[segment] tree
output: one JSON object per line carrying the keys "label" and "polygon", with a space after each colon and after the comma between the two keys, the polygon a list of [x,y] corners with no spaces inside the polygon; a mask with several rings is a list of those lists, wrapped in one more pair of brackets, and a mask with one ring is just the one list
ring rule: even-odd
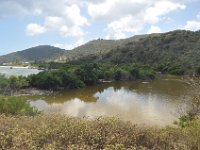
{"label": "tree", "polygon": [[98,82],[98,65],[96,64],[86,64],[82,66],[75,71],[75,74],[87,85],[92,85]]}

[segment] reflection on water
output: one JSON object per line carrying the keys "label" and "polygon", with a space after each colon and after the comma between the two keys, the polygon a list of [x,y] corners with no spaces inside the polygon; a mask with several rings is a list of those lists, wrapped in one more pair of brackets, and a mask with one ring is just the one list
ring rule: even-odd
{"label": "reflection on water", "polygon": [[104,84],[96,86],[88,87],[84,89],[74,90],[70,90],[62,93],[54,97],[50,97],[30,102],[39,109],[44,111],[48,113],[51,112],[57,112],[71,116],[80,117],[86,117],[93,118],[101,116],[115,116],[120,118],[120,119],[132,121],[133,123],[137,123],[155,125],[164,125],[172,123],[176,116],[176,111],[177,107],[181,102],[181,95],[190,91],[186,84],[179,79],[167,79],[163,78],[149,83],[135,82],[120,82]]}
{"label": "reflection on water", "polygon": [[11,75],[18,76],[20,75],[27,76],[31,74],[37,74],[41,71],[40,70],[36,69],[30,69],[26,67],[17,67],[19,68],[15,67],[12,67],[12,70],[11,67],[1,66],[0,67],[0,72],[1,74],[5,74],[7,76],[13,76]]}

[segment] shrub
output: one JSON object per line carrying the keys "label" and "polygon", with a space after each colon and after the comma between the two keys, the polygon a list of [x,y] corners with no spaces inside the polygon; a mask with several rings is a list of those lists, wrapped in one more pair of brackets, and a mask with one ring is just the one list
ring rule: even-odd
{"label": "shrub", "polygon": [[151,79],[151,80],[155,78],[155,72],[153,70],[149,69],[140,69],[139,72],[139,78],[144,80],[147,79]]}
{"label": "shrub", "polygon": [[130,72],[134,80],[139,79],[139,69],[135,67],[134,67],[130,69]]}
{"label": "shrub", "polygon": [[119,67],[120,68],[117,68],[114,72],[114,78],[116,81],[121,80],[128,80],[130,76],[129,72]]}
{"label": "shrub", "polygon": [[92,85],[97,83],[98,81],[98,66],[95,64],[87,64],[83,65],[76,70],[75,73],[86,85]]}
{"label": "shrub", "polygon": [[185,112],[182,113],[184,114],[180,114],[179,120],[176,122],[174,123],[176,124],[183,128],[189,126],[190,126],[191,122],[197,119],[198,119],[198,118],[200,115],[200,96],[196,96],[194,97],[188,102],[187,107]]}
{"label": "shrub", "polygon": [[5,117],[3,115],[0,119],[0,149],[69,149],[131,149],[155,149],[159,150],[168,149],[176,149],[180,150],[185,149],[193,149],[198,150],[200,146],[200,120],[193,121],[189,127],[184,128],[170,127],[162,128],[140,127],[129,122],[123,122],[115,118],[98,118],[93,120],[76,118],[71,118],[64,116],[56,115],[52,115],[52,114],[47,116],[41,115],[34,117]]}
{"label": "shrub", "polygon": [[114,78],[114,71],[112,70],[108,70],[104,72],[104,79],[107,80],[113,80]]}
{"label": "shrub", "polygon": [[178,66],[175,66],[168,68],[168,72],[171,74],[178,75],[183,75],[184,73],[184,69],[182,67]]}
{"label": "shrub", "polygon": [[57,73],[59,77],[60,75],[61,81],[61,86],[67,88],[72,89],[81,88],[85,86],[84,82],[79,79],[75,74],[68,71],[63,70],[59,70]]}
{"label": "shrub", "polygon": [[38,111],[35,107],[31,107],[30,103],[27,101],[19,97],[8,97],[0,96],[0,113],[2,114],[19,115],[29,115],[33,116],[37,114],[38,113],[39,113]]}
{"label": "shrub", "polygon": [[20,76],[11,76],[9,79],[9,85],[11,89],[18,89],[29,86],[29,83],[26,77]]}
{"label": "shrub", "polygon": [[48,71],[42,72],[36,75],[32,75],[28,77],[30,81],[31,86],[43,89],[54,90],[56,90],[60,88],[70,88],[68,89],[76,88],[80,88],[85,86],[83,82],[74,74],[65,70],[61,69],[62,70]]}
{"label": "shrub", "polygon": [[9,86],[9,81],[7,77],[6,79],[6,76],[2,74],[0,74],[0,91],[4,89],[5,87]]}

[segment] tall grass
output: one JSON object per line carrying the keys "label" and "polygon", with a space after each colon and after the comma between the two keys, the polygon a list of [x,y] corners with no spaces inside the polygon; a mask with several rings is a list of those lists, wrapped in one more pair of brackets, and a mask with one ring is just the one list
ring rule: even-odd
{"label": "tall grass", "polygon": [[189,126],[185,128],[173,127],[168,127],[163,129],[155,128],[140,127],[132,124],[128,122],[123,122],[115,118],[100,118],[95,120],[72,118],[67,117],[58,115],[39,115],[35,117],[23,117],[25,116],[18,117],[0,116],[0,149],[5,150],[13,149],[18,150],[47,150],[51,149],[55,150],[78,149],[84,149],[88,150],[93,149],[122,150],[129,149],[158,149],[162,150],[165,149],[169,150],[173,149],[184,150],[196,150],[200,149],[200,121],[196,120]]}

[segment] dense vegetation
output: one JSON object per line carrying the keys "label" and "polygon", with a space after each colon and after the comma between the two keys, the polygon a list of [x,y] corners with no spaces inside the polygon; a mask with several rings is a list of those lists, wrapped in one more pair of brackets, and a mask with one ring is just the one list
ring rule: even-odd
{"label": "dense vegetation", "polygon": [[40,73],[36,75],[29,76],[28,78],[30,85],[30,86],[45,89],[51,89],[53,90],[61,88],[80,88],[86,85],[92,85],[105,81],[111,81],[116,80],[114,81],[125,80],[139,80],[137,79],[146,80],[151,80],[155,78],[155,73],[149,66],[143,65],[130,64],[128,65],[123,65],[101,64],[95,64],[91,63],[93,64],[73,65],[66,65],[66,66],[59,69],[46,71]]}
{"label": "dense vegetation", "polygon": [[[4,75],[0,75],[0,92],[7,94],[15,92],[22,88],[33,87],[50,90],[68,89],[81,88],[85,86],[98,84],[98,83],[106,81],[132,80],[151,80],[155,78],[155,73],[152,68],[146,65],[130,64],[123,65],[123,64],[119,65],[107,64],[96,64],[96,63],[77,65],[61,64],[51,63],[47,65],[52,68],[35,75],[31,75],[27,77],[19,76],[18,77],[12,76],[8,78]],[[58,69],[51,69],[55,67]]]}

